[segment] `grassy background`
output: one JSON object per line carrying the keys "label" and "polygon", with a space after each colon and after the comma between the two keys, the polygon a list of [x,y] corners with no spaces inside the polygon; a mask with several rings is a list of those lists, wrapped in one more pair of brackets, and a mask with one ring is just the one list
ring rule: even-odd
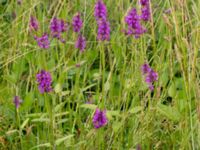
{"label": "grassy background", "polygon": [[[103,43],[96,41],[97,26],[93,14],[95,0],[23,0],[22,5],[18,5],[15,0],[0,0],[0,149],[18,149],[50,149],[52,143],[56,149],[86,149],[90,150],[105,149],[133,150],[139,145],[144,149],[182,149],[189,150],[200,149],[200,104],[199,71],[200,62],[199,58],[200,26],[200,1],[190,0],[152,0],[151,7],[152,13],[152,22],[145,24],[149,32],[138,39],[128,38],[121,32],[125,28],[124,17],[128,10],[133,7],[139,7],[136,1],[126,0],[104,0],[107,6],[109,20],[111,24],[111,41]],[[81,12],[84,23],[84,28],[82,32],[87,39],[87,49],[83,54],[74,48],[74,42],[78,36],[70,30],[64,35],[68,42],[64,44],[55,39],[51,39],[51,47],[47,50],[41,50],[33,38],[34,34],[40,35],[45,32],[49,33],[49,22],[53,15],[65,19],[70,23],[75,12]],[[38,92],[35,76],[40,69],[46,69],[52,73],[54,93],[43,95]],[[155,91],[151,93],[143,80],[139,67],[146,61],[159,73],[159,80],[156,84]],[[109,121],[107,127],[95,130],[92,124],[92,118],[95,108],[100,106],[106,108]],[[36,16],[40,22],[40,30],[36,33],[30,33],[28,24],[31,15]],[[17,113],[12,101],[16,94],[24,100]],[[86,104],[89,100],[93,104]],[[75,66],[80,63],[80,67]]]}

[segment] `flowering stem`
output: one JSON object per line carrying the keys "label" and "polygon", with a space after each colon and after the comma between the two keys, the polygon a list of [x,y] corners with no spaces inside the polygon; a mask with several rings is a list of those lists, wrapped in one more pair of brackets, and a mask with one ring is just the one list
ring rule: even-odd
{"label": "flowering stem", "polygon": [[41,60],[41,64],[42,68],[43,68],[47,69],[46,58],[45,53],[46,55],[45,51],[42,51],[40,55],[41,59],[39,60]]}
{"label": "flowering stem", "polygon": [[[154,29],[155,27],[154,28],[153,11],[152,10],[151,2],[149,4],[150,5],[150,14],[152,15],[150,17],[152,17],[150,18],[150,24],[151,24],[151,33],[152,33],[152,39],[153,39],[153,50],[154,50],[154,53],[156,51],[156,40],[155,40],[155,33],[154,33]],[[155,54],[155,53],[154,54]]]}
{"label": "flowering stem", "polygon": [[45,101],[47,112],[48,112],[50,121],[49,128],[50,133],[49,134],[49,140],[51,144],[51,148],[52,150],[53,148],[52,147],[54,147],[54,138],[53,123],[53,112],[52,108],[54,108],[50,106],[54,103],[51,104],[48,98],[47,97],[46,93],[44,96],[45,97]]}
{"label": "flowering stem", "polygon": [[21,133],[20,123],[21,121],[20,120],[19,111],[18,113],[18,108],[16,108],[16,113],[17,125],[19,129],[20,145],[20,149],[23,150],[22,137],[22,133],[21,135],[22,131]]}
{"label": "flowering stem", "polygon": [[104,108],[105,104],[105,100],[104,102],[105,96],[105,90],[104,86],[105,80],[105,58],[104,45],[102,45],[100,49],[100,57],[101,65],[100,69],[101,67],[102,81],[102,98],[101,96],[103,103],[104,104],[102,104]]}

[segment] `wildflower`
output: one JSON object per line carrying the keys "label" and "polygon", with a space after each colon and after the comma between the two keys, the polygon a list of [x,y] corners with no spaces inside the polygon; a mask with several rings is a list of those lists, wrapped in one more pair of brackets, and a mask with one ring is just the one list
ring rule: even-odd
{"label": "wildflower", "polygon": [[151,70],[150,66],[146,63],[142,65],[141,70],[143,74],[144,75],[151,71]]}
{"label": "wildflower", "polygon": [[105,41],[105,40],[109,41],[110,39],[110,23],[104,19],[102,19],[98,21],[98,34],[97,39],[101,41]]}
{"label": "wildflower", "polygon": [[135,30],[135,32],[133,32],[133,33],[135,37],[135,38],[139,38],[141,35],[147,31],[143,26],[139,25]]}
{"label": "wildflower", "polygon": [[30,29],[31,30],[35,30],[36,32],[39,28],[39,25],[38,21],[35,17],[31,16],[29,25]]}
{"label": "wildflower", "polygon": [[140,20],[140,17],[137,13],[137,11],[134,7],[133,9],[129,11],[128,15],[125,17],[125,21],[129,27],[136,28],[138,28],[136,27],[140,24],[138,24]]}
{"label": "wildflower", "polygon": [[77,67],[75,68],[80,68],[81,66],[81,64],[79,63],[75,65]]}
{"label": "wildflower", "polygon": [[140,0],[140,4],[143,6],[148,5],[149,4],[149,0]]}
{"label": "wildflower", "polygon": [[66,32],[68,28],[68,23],[67,23],[62,19],[60,20],[61,32]]}
{"label": "wildflower", "polygon": [[43,93],[47,92],[47,93],[52,91],[52,87],[51,86],[52,82],[52,78],[50,73],[44,70],[41,70],[36,76],[38,84],[39,84],[38,87],[38,88],[40,92],[41,93]]}
{"label": "wildflower", "polygon": [[106,111],[104,110],[105,111],[101,111],[101,110],[97,108],[94,114],[93,119],[93,124],[95,128],[99,128],[105,126],[106,125],[108,121],[106,115]]}
{"label": "wildflower", "polygon": [[63,21],[65,20],[54,18],[53,18],[50,24],[51,35],[55,38],[61,39],[61,33],[67,31],[67,28],[68,24]]}
{"label": "wildflower", "polygon": [[73,31],[76,32],[80,32],[81,29],[83,25],[83,21],[81,19],[80,13],[79,13],[73,17],[72,26],[73,24]]}
{"label": "wildflower", "polygon": [[36,36],[34,37],[37,42],[39,47],[44,49],[48,49],[50,46],[50,42],[47,34],[46,33],[41,36],[43,37],[38,37]]}
{"label": "wildflower", "polygon": [[152,68],[151,69],[149,65],[145,63],[145,64],[142,65],[141,70],[143,74],[144,76],[145,74],[145,81],[148,85],[150,90],[153,91],[154,89],[153,83],[158,80],[158,73],[156,73]]}
{"label": "wildflower", "polygon": [[142,150],[141,146],[142,145],[138,144],[137,143],[136,150]]}
{"label": "wildflower", "polygon": [[125,22],[128,26],[128,30],[126,32],[127,35],[134,35],[136,39],[137,38],[141,36],[140,35],[144,33],[145,31],[146,33],[146,29],[141,25],[140,21],[140,17],[137,13],[137,11],[134,7],[133,9],[129,11],[129,12],[125,18]]}
{"label": "wildflower", "polygon": [[86,42],[85,37],[80,34],[78,37],[78,38],[75,44],[75,47],[81,51],[82,53],[86,47]]}
{"label": "wildflower", "polygon": [[13,11],[12,14],[12,18],[13,20],[16,19],[17,15],[15,11]]}
{"label": "wildflower", "polygon": [[13,102],[15,105],[15,106],[17,110],[22,102],[22,100],[19,100],[21,99],[17,96],[15,96]]}
{"label": "wildflower", "polygon": [[171,13],[171,9],[170,8],[165,10],[164,11],[165,14],[170,14]]}
{"label": "wildflower", "polygon": [[152,83],[150,83],[148,84],[150,91],[153,91],[154,89],[154,87]]}
{"label": "wildflower", "polygon": [[17,0],[17,4],[20,5],[22,4],[22,0]]}
{"label": "wildflower", "polygon": [[155,71],[151,69],[147,74],[146,77],[145,81],[147,82],[145,83],[151,83],[158,80],[158,75]]}
{"label": "wildflower", "polygon": [[94,15],[96,19],[97,20],[102,19],[106,19],[107,17],[107,10],[106,6],[103,2],[102,0],[98,0],[95,5]]}
{"label": "wildflower", "polygon": [[144,21],[146,21],[150,20],[150,10],[149,5],[150,4],[146,5],[141,8],[141,14],[142,12],[141,16],[141,19]]}

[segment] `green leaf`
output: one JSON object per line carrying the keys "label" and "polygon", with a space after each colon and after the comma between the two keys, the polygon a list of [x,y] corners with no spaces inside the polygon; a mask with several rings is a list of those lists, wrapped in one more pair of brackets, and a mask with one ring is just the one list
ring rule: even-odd
{"label": "green leaf", "polygon": [[27,118],[22,124],[20,127],[20,129],[23,129],[25,127],[29,120],[29,118]]}
{"label": "green leaf", "polygon": [[175,84],[177,89],[182,90],[184,89],[184,79],[182,78],[175,78]]}
{"label": "green leaf", "polygon": [[160,78],[161,84],[161,85],[165,87],[166,86],[169,79],[169,74],[166,70],[165,72],[163,72]]}
{"label": "green leaf", "polygon": [[82,108],[86,108],[89,109],[94,110],[98,107],[94,104],[83,104],[79,106]]}
{"label": "green leaf", "polygon": [[174,98],[176,95],[176,87],[174,83],[172,83],[169,88],[168,91],[168,95]]}
{"label": "green leaf", "polygon": [[51,144],[49,143],[43,143],[45,144],[40,144],[31,148],[31,150],[42,147],[51,147]]}
{"label": "green leaf", "polygon": [[50,122],[50,119],[48,118],[39,118],[31,120],[33,122]]}
{"label": "green leaf", "polygon": [[75,135],[69,135],[67,136],[56,140],[55,143],[57,145],[59,145],[66,140],[67,140],[73,137]]}
{"label": "green leaf", "polygon": [[37,117],[41,117],[43,115],[44,116],[45,115],[46,117],[47,113],[30,113],[32,114],[27,114],[26,117],[32,118]]}
{"label": "green leaf", "polygon": [[173,107],[164,105],[163,104],[159,104],[157,107],[157,109],[161,114],[165,116],[169,119],[175,121],[179,121],[181,117],[181,116],[177,109]]}
{"label": "green leaf", "polygon": [[6,75],[5,74],[4,79],[13,84],[17,82],[17,76],[14,74],[10,74],[12,75]]}
{"label": "green leaf", "polygon": [[54,111],[56,112],[60,112],[58,111],[61,110],[64,106],[66,103],[67,102],[63,102],[59,104],[54,107]]}
{"label": "green leaf", "polygon": [[108,82],[107,81],[104,85],[105,90],[107,93],[110,89],[110,83]]}
{"label": "green leaf", "polygon": [[25,98],[24,99],[21,107],[20,108],[21,110],[22,108],[22,110],[31,108],[32,105],[34,101],[34,93],[32,92],[28,93],[27,93]]}
{"label": "green leaf", "polygon": [[129,110],[129,113],[134,114],[135,114],[143,110],[143,107],[141,106],[137,106]]}
{"label": "green leaf", "polygon": [[123,123],[124,122],[114,122],[112,126],[114,132],[119,132],[119,129],[122,127]]}
{"label": "green leaf", "polygon": [[70,91],[62,91],[61,94],[61,96],[65,96],[70,94]]}
{"label": "green leaf", "polygon": [[58,93],[62,92],[62,87],[60,83],[58,83],[56,84],[54,89],[56,93]]}
{"label": "green leaf", "polygon": [[110,110],[106,111],[106,114],[109,120],[112,120],[113,118],[113,116],[118,116],[119,118],[120,114],[119,111],[108,111]]}
{"label": "green leaf", "polygon": [[95,83],[93,84],[92,84],[86,87],[81,90],[83,92],[93,87],[94,86],[96,86],[96,83]]}

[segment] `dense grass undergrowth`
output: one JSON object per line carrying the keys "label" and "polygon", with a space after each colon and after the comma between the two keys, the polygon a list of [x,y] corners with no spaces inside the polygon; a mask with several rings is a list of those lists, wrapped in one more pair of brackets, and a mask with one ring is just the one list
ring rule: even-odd
{"label": "dense grass undergrowth", "polygon": [[[96,9],[97,0],[0,0],[0,149],[4,150],[55,149],[96,150],[100,149],[104,150],[150,150],[154,149],[167,150],[196,150],[200,149],[200,82],[199,78],[200,64],[200,0],[152,0],[146,5],[142,5],[140,0],[104,0],[101,16]],[[144,9],[146,13],[142,15]]]}

